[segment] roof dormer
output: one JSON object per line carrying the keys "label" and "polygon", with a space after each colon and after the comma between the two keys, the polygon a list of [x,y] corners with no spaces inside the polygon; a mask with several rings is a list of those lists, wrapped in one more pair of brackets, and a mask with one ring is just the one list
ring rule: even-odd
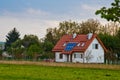
{"label": "roof dormer", "polygon": [[74,38],[72,39],[76,38],[77,34],[75,32],[72,37]]}
{"label": "roof dormer", "polygon": [[91,40],[90,39],[92,38],[93,34],[94,33],[88,33],[87,35],[87,39]]}

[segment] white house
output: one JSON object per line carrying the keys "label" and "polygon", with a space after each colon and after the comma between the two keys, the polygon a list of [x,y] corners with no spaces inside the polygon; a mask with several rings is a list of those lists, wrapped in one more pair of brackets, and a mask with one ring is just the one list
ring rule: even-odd
{"label": "white house", "polygon": [[54,47],[52,51],[55,53],[55,61],[58,62],[72,62],[87,63],[104,63],[104,55],[107,50],[100,39],[99,38],[96,34],[88,33],[90,34],[85,35],[81,34],[83,35],[72,34],[74,35],[64,35],[57,43]]}

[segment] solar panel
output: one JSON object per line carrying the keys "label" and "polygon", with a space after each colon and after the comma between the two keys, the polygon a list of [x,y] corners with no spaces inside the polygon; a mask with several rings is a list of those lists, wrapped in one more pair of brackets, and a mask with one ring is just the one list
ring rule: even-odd
{"label": "solar panel", "polygon": [[65,51],[69,51],[73,49],[77,44],[78,43],[68,43],[65,48]]}

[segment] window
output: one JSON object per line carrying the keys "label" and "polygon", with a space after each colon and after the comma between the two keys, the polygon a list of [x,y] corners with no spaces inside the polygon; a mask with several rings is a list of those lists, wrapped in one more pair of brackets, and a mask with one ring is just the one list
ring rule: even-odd
{"label": "window", "polygon": [[93,44],[93,49],[98,49],[98,44]]}
{"label": "window", "polygon": [[64,43],[63,46],[66,46],[66,43]]}
{"label": "window", "polygon": [[77,53],[75,55],[74,53],[74,58],[83,58],[83,54]]}
{"label": "window", "polygon": [[81,45],[83,47],[85,45],[84,41]]}
{"label": "window", "polygon": [[74,54],[74,58],[76,58],[76,54]]}
{"label": "window", "polygon": [[81,58],[83,58],[83,54],[80,54]]}
{"label": "window", "polygon": [[80,43],[78,43],[77,46],[80,46]]}
{"label": "window", "polygon": [[95,49],[98,49],[98,44],[95,44]]}
{"label": "window", "polygon": [[63,54],[60,54],[59,57],[61,60],[63,58]]}

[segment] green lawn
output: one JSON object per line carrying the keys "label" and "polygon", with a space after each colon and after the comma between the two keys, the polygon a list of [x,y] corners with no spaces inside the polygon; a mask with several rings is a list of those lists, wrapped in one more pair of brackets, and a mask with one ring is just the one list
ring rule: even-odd
{"label": "green lawn", "polygon": [[10,64],[0,64],[0,80],[120,80],[120,70],[116,70],[104,69],[96,69],[92,68],[94,69],[86,68],[87,69],[81,68],[77,68],[73,67],[75,68],[69,67],[56,67],[48,66],[32,65],[26,65]]}

